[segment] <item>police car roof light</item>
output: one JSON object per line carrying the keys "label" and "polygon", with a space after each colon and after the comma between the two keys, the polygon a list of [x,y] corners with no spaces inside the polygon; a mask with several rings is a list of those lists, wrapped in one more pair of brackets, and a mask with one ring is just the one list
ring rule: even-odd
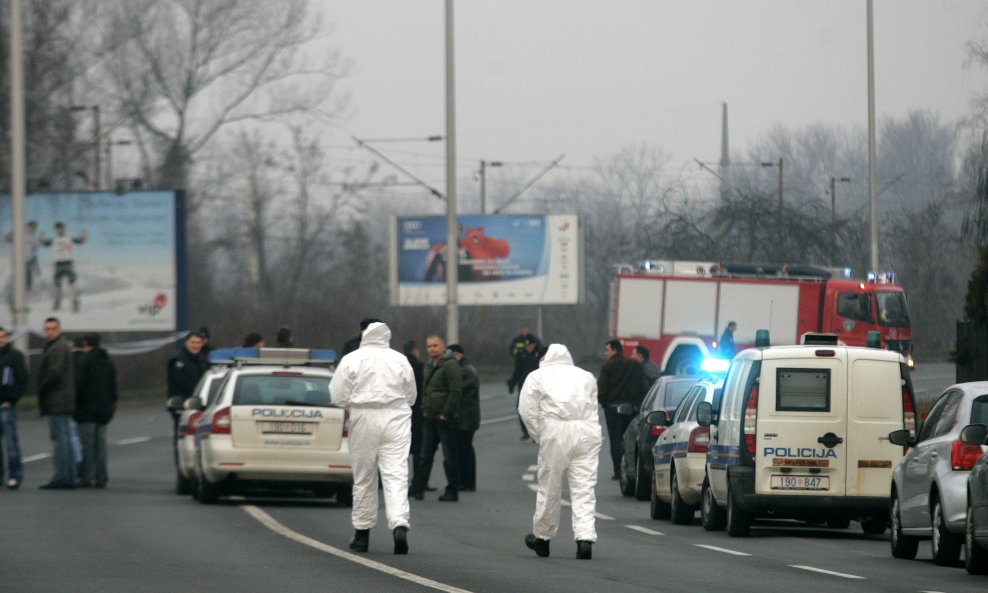
{"label": "police car roof light", "polygon": [[881,336],[880,332],[876,331],[869,331],[866,336],[866,347],[871,348],[881,348]]}
{"label": "police car roof light", "polygon": [[755,343],[755,347],[768,347],[771,345],[769,333],[769,330],[765,329],[757,329],[756,332]]}
{"label": "police car roof light", "polygon": [[716,358],[712,357],[710,358],[705,358],[701,363],[700,370],[705,373],[715,374],[726,373],[730,365],[730,361],[722,358]]}
{"label": "police car roof light", "polygon": [[806,345],[838,345],[838,337],[834,334],[810,332],[806,332],[801,337],[801,344]]}

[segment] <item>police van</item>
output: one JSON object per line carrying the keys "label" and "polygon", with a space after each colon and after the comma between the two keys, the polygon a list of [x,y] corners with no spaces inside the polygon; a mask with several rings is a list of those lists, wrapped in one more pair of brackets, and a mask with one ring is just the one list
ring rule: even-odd
{"label": "police van", "polygon": [[826,523],[832,527],[847,527],[852,519],[860,521],[864,533],[879,534],[887,528],[892,469],[903,458],[904,449],[889,442],[888,433],[905,428],[915,433],[915,401],[907,364],[899,353],[868,347],[839,346],[836,336],[817,334],[805,335],[802,345],[769,347],[767,333],[762,329],[755,348],[742,351],[734,358],[726,378],[719,409],[706,402],[699,403],[698,423],[712,426],[704,481],[701,488],[701,519],[706,530],[727,529],[731,536],[746,536],[754,518],[787,518]]}
{"label": "police van", "polygon": [[352,504],[353,476],[348,447],[349,412],[331,404],[329,385],[335,366],[334,351],[280,348],[256,349],[236,349],[232,364],[214,395],[202,411],[195,426],[195,495],[204,504],[215,503],[221,495],[249,489],[305,489],[322,496],[335,495],[339,504]]}

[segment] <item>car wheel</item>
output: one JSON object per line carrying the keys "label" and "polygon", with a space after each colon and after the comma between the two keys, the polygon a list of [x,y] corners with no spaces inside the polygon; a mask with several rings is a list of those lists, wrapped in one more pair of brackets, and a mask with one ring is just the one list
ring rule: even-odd
{"label": "car wheel", "polygon": [[848,517],[839,516],[837,517],[833,517],[826,519],[826,523],[829,528],[836,529],[847,529],[850,525],[851,519]]}
{"label": "car wheel", "polygon": [[622,455],[619,473],[619,485],[622,495],[627,496],[632,496],[634,493],[634,489],[635,485],[633,479],[628,474],[628,463],[625,455]]}
{"label": "car wheel", "polygon": [[199,502],[203,504],[214,504],[218,502],[220,493],[219,485],[210,481],[204,476],[202,476],[199,481]]}
{"label": "car wheel", "polygon": [[650,493],[649,489],[651,485],[650,473],[643,462],[640,455],[637,464],[635,479],[634,495],[637,500],[644,501],[650,499]]}
{"label": "car wheel", "polygon": [[186,495],[191,493],[191,479],[183,477],[176,469],[176,481],[175,488],[176,494],[181,495]]}
{"label": "car wheel", "polygon": [[976,575],[988,574],[988,551],[983,548],[975,541],[974,536],[973,507],[969,501],[966,516],[964,546],[964,561],[965,567],[968,573]]}
{"label": "car wheel", "polygon": [[657,491],[657,487],[655,474],[653,472],[651,483],[650,506],[650,514],[651,518],[656,520],[668,518],[670,513],[670,505],[658,499]]}
{"label": "car wheel", "polygon": [[870,518],[861,522],[861,528],[863,533],[870,535],[882,535],[889,526],[887,518]]}
{"label": "car wheel", "polygon": [[701,497],[701,522],[705,530],[710,531],[719,531],[724,529],[726,524],[726,518],[724,510],[719,506],[713,496],[708,480],[705,478],[702,486]]}
{"label": "car wheel", "polygon": [[901,522],[900,504],[897,493],[893,492],[890,510],[890,523],[891,531],[890,538],[892,555],[896,558],[905,559],[914,559],[917,553],[919,541],[916,537],[903,534]]}
{"label": "car wheel", "polygon": [[671,503],[670,507],[672,523],[679,525],[687,525],[692,523],[694,518],[695,509],[692,505],[688,505],[682,498],[679,491],[678,478],[675,466],[670,466],[670,470],[672,474],[671,489]]}
{"label": "car wheel", "polygon": [[345,507],[351,507],[353,503],[353,488],[352,484],[339,485],[336,492],[337,505]]}
{"label": "car wheel", "polygon": [[932,536],[931,543],[934,563],[941,566],[955,565],[959,559],[962,540],[947,530],[945,523],[945,518],[941,501],[938,497],[934,499],[932,515]]}
{"label": "car wheel", "polygon": [[751,515],[737,507],[735,494],[729,488],[727,496],[726,521],[728,534],[733,537],[747,537],[750,532]]}

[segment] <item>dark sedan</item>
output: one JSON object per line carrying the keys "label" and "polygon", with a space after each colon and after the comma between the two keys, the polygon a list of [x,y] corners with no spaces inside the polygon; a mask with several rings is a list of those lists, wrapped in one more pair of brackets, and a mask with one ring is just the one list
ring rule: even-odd
{"label": "dark sedan", "polygon": [[619,484],[622,493],[626,496],[634,496],[639,500],[649,500],[653,467],[652,447],[665,427],[649,425],[645,419],[651,411],[664,410],[668,421],[687,392],[700,378],[699,376],[669,375],[661,377],[653,384],[643,401],[639,410],[634,410],[629,403],[619,407],[619,411],[635,415],[623,436],[623,451]]}

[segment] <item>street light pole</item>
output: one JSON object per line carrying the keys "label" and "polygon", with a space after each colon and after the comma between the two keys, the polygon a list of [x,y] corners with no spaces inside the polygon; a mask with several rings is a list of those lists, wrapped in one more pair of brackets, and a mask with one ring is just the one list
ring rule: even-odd
{"label": "street light pole", "polygon": [[504,164],[499,161],[487,161],[482,159],[480,162],[480,214],[486,214],[486,167],[500,167]]}
{"label": "street light pole", "polygon": [[10,105],[11,127],[10,135],[11,151],[11,179],[13,260],[13,326],[20,334],[15,340],[15,347],[25,353],[28,349],[28,335],[25,331],[27,327],[25,233],[24,227],[26,188],[25,124],[24,119],[25,108],[24,97],[22,7],[22,0],[12,0],[10,6],[10,54]]}
{"label": "street light pole", "polygon": [[445,59],[446,79],[445,88],[446,110],[446,193],[447,202],[446,227],[447,326],[447,343],[459,343],[458,326],[458,261],[459,227],[457,217],[455,108],[454,25],[453,0],[445,0]]}
{"label": "street light pole", "polygon": [[872,272],[878,272],[878,252],[876,170],[876,142],[875,109],[874,37],[873,14],[873,0],[867,0],[867,56],[868,120],[868,161],[870,220],[870,263]]}

